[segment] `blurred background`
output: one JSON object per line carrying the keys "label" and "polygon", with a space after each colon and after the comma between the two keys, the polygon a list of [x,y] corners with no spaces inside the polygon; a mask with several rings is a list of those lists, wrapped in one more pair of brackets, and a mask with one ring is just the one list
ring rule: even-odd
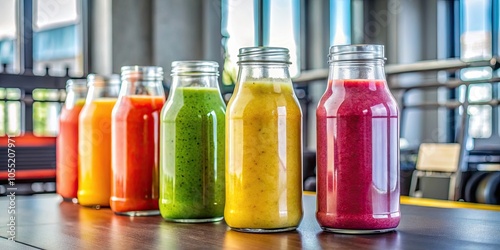
{"label": "blurred background", "polygon": [[[292,60],[291,72],[304,115],[304,189],[315,190],[315,111],[317,103],[326,88],[328,66],[327,56],[330,45],[373,43],[386,45],[386,72],[389,85],[401,108],[401,190],[403,195],[499,204],[500,200],[500,177],[485,178],[500,170],[499,88],[500,0],[174,0],[0,0],[0,148],[6,152],[7,135],[17,136],[17,180],[25,183],[25,194],[55,191],[55,138],[58,133],[58,116],[65,97],[65,82],[70,78],[84,78],[90,73],[106,74],[117,73],[122,65],[159,65],[169,72],[171,62],[177,60],[210,60],[218,62],[221,67],[221,87],[226,101],[231,95],[237,75],[237,48],[249,46],[278,46],[290,48]],[[458,152],[455,166],[448,171],[418,166],[419,148],[422,143],[456,143]],[[0,167],[2,183],[7,179],[7,168],[4,163]],[[171,79],[166,73],[165,86],[167,90]],[[6,162],[7,153],[1,153],[0,162]],[[0,193],[5,193],[6,188],[0,185]]]}

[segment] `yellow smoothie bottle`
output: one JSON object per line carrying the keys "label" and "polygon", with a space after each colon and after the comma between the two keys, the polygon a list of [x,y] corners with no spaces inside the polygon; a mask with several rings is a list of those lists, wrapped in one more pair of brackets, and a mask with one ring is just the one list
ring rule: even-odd
{"label": "yellow smoothie bottle", "polygon": [[246,232],[282,232],[296,229],[302,218],[302,115],[298,101],[294,93],[288,70],[289,60],[289,53],[287,48],[257,47],[253,48],[242,48],[239,52],[239,74],[234,94],[228,104],[226,116],[226,200],[224,216],[227,224],[234,230]]}
{"label": "yellow smoothie bottle", "polygon": [[78,177],[78,201],[82,206],[105,207],[109,206],[111,187],[111,116],[112,110],[117,100],[120,86],[119,76],[105,77],[91,74],[88,78],[89,89],[84,107],[80,113],[79,118],[78,147],[78,160],[79,164]]}

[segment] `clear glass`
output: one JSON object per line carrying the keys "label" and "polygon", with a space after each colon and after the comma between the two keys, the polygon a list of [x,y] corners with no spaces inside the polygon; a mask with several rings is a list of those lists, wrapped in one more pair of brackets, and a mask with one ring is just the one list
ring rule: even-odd
{"label": "clear glass", "polygon": [[78,181],[78,117],[84,105],[87,92],[87,81],[84,79],[71,79],[67,81],[66,88],[67,93],[65,103],[62,108],[59,121],[60,125],[59,136],[58,134],[56,145],[56,192],[63,197],[63,200],[68,201],[77,202]]}
{"label": "clear glass", "polygon": [[87,79],[71,79],[67,81],[66,90],[66,96],[64,108],[68,110],[72,109],[79,104],[81,104],[85,103],[85,99],[88,91],[87,83]]}
{"label": "clear glass", "polygon": [[218,84],[218,66],[217,62],[199,61],[181,61],[172,63],[172,86],[168,99],[161,113],[160,152],[160,211],[163,218],[168,221],[191,223],[219,221],[223,219],[225,196],[225,168],[224,164],[225,134],[225,111],[226,107],[221,95]]}
{"label": "clear glass", "polygon": [[262,47],[258,48],[240,48],[239,63],[240,67],[235,91],[228,105],[226,123],[226,194],[225,221],[233,230],[259,233],[287,231],[296,229],[303,217],[302,202],[302,113],[292,85],[288,70],[289,59],[288,50],[284,48],[275,48]]}
{"label": "clear glass", "polygon": [[328,86],[318,105],[317,112],[317,208],[316,217],[323,230],[332,232],[357,234],[385,232],[394,230],[400,222],[399,196],[399,114],[397,105],[386,83],[384,69],[384,51],[382,45],[347,45],[343,46],[332,46],[330,50],[330,69]]}
{"label": "clear glass", "polygon": [[135,66],[126,66],[121,68],[122,83],[119,98],[112,112],[112,176],[111,185],[112,189],[110,203],[111,210],[118,214],[134,216],[158,215],[159,179],[159,139],[160,113],[165,101],[165,93],[162,85],[163,75],[163,69],[159,67]]}
{"label": "clear glass", "polygon": [[84,206],[90,206],[98,208],[109,206],[111,190],[111,118],[112,110],[117,100],[120,84],[119,76],[115,75],[107,77],[92,74],[87,77],[89,89],[85,103],[79,116],[78,147],[79,170],[78,181],[78,192],[77,197],[80,204]]}

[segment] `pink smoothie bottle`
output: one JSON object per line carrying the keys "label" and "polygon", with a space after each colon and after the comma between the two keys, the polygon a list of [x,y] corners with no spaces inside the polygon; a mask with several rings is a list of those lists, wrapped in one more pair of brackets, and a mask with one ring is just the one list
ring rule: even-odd
{"label": "pink smoothie bottle", "polygon": [[331,47],[329,57],[329,76],[327,88],[318,105],[317,114],[317,219],[323,230],[331,232],[359,234],[388,232],[394,230],[400,222],[399,185],[399,114],[397,104],[386,83],[384,69],[384,45],[343,45]]}

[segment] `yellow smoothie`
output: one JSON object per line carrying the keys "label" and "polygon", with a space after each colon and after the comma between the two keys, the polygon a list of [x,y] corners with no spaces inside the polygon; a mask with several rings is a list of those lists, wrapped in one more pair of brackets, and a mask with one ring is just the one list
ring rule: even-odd
{"label": "yellow smoothie", "polygon": [[298,226],[302,217],[302,117],[300,107],[294,94],[291,82],[245,82],[238,86],[233,97],[230,101],[227,108],[226,129],[226,201],[224,217],[227,224],[232,228],[249,229],[274,229],[294,227]]}
{"label": "yellow smoothie", "polygon": [[81,205],[86,206],[109,206],[110,195],[111,191],[111,112],[118,98],[100,98],[85,105],[80,114],[79,119],[79,145],[78,149],[79,163],[78,192],[78,200]]}

